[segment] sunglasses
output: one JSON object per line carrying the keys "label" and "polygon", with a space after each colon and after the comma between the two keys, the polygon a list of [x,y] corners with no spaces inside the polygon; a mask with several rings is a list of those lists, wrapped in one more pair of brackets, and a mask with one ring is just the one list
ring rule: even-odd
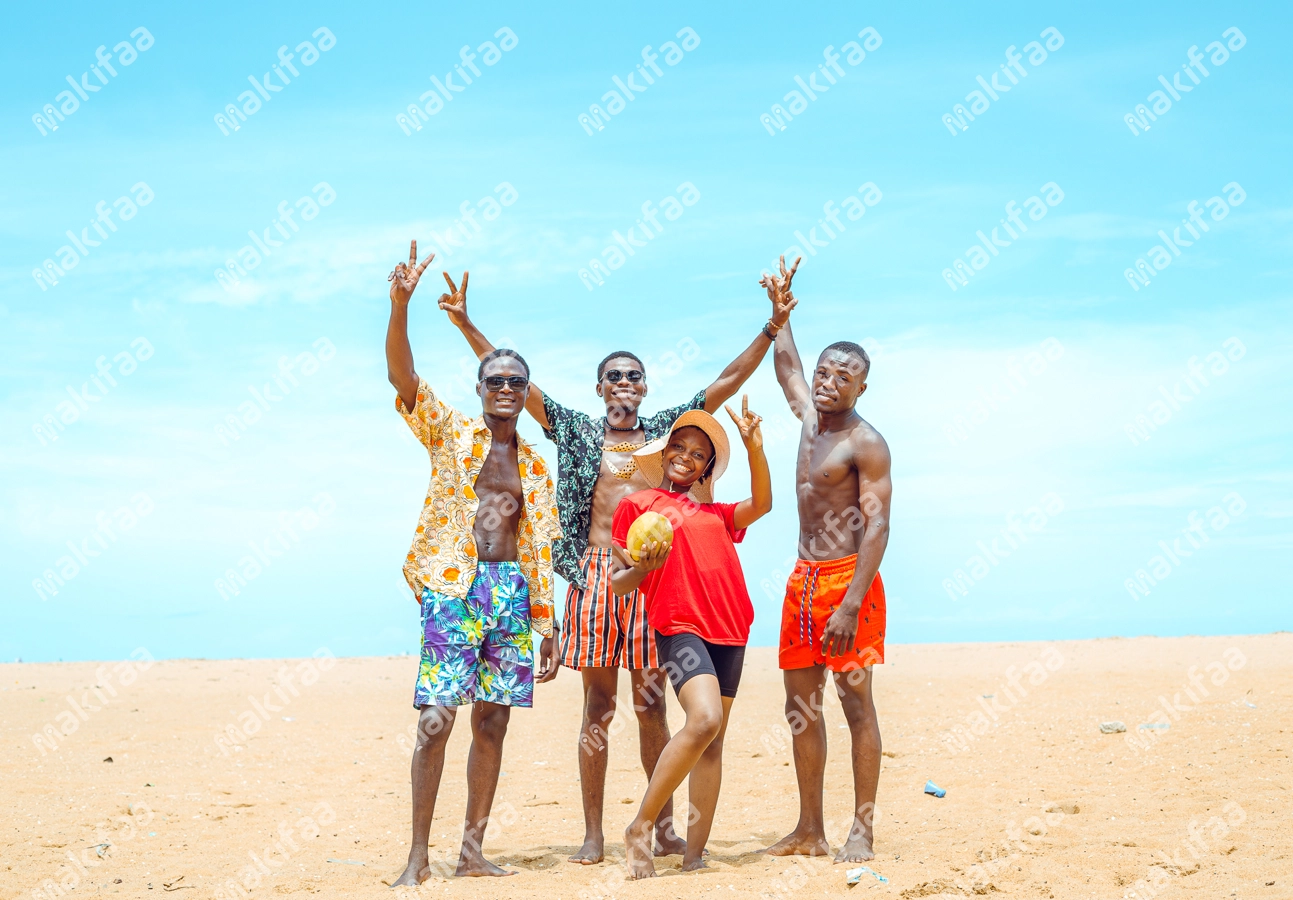
{"label": "sunglasses", "polygon": [[529,383],[529,379],[524,376],[487,376],[482,379],[486,388],[491,391],[499,391],[506,385],[514,391],[518,392],[527,387]]}
{"label": "sunglasses", "polygon": [[630,383],[636,384],[642,381],[644,377],[644,373],[640,370],[632,369],[625,371],[617,369],[605,370],[604,376],[607,381],[613,384],[625,379]]}

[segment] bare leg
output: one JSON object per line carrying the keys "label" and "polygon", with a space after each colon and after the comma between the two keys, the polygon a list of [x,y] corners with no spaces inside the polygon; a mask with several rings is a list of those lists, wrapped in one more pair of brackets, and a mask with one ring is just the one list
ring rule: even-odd
{"label": "bare leg", "polygon": [[625,831],[626,861],[631,879],[654,877],[655,872],[652,860],[651,832],[655,822],[665,804],[695,765],[704,751],[719,734],[723,723],[723,705],[716,676],[701,673],[688,680],[679,693],[679,701],[687,717],[682,729],[669,740],[656,764],[637,815]]}
{"label": "bare leg", "polygon": [[722,756],[724,737],[729,719],[733,698],[722,697],[722,724],[718,734],[704,751],[692,769],[689,779],[689,796],[690,804],[687,834],[687,851],[684,856],[682,870],[689,871],[706,867],[703,854],[714,818],[722,779]]}
{"label": "bare leg", "polygon": [[835,862],[859,862],[873,859],[873,820],[881,763],[882,741],[872,694],[873,668],[869,667],[836,673],[835,683],[851,734],[852,748],[852,763],[855,793],[855,815],[846,842],[835,857]]}
{"label": "bare leg", "polygon": [[824,833],[823,798],[824,771],[827,751],[826,729],[822,709],[825,669],[824,665],[787,671],[783,673],[786,692],[785,714],[793,736],[793,751],[800,803],[799,820],[793,832],[765,851],[775,856],[796,855],[818,856],[829,854],[830,850]]}
{"label": "bare leg", "polygon": [[578,757],[585,827],[584,844],[568,861],[589,865],[600,862],[604,857],[603,813],[605,784],[608,759],[608,728],[615,715],[618,669],[611,667],[589,667],[581,670],[584,692],[584,705],[580,736]]}
{"label": "bare leg", "polygon": [[418,733],[411,766],[413,817],[412,822],[412,840],[406,869],[391,887],[416,886],[430,876],[428,847],[429,833],[443,769],[446,744],[456,718],[456,707],[423,706],[419,714]]}
{"label": "bare leg", "polygon": [[[661,668],[630,671],[634,709],[636,713],[639,730],[640,753],[644,771],[650,780],[660,755],[670,738],[667,717],[665,686],[667,677]],[[678,836],[673,823],[673,799],[671,795],[655,821],[654,855],[659,856],[686,853],[686,842]]]}
{"label": "bare leg", "polygon": [[456,876],[511,875],[516,873],[498,867],[484,858],[482,850],[482,841],[489,822],[490,813],[501,766],[502,748],[510,716],[510,707],[483,701],[473,703],[471,719],[473,738],[469,753],[467,774],[468,786],[467,811],[462,844]]}

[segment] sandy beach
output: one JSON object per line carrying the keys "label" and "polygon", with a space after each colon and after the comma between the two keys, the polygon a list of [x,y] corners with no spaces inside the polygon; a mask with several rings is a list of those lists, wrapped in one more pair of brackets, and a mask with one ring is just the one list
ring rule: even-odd
{"label": "sandy beach", "polygon": [[[624,879],[622,831],[644,788],[633,716],[621,713],[613,728],[607,791],[608,860],[587,869],[565,861],[583,839],[575,751],[580,702],[579,677],[568,670],[536,692],[536,709],[513,714],[486,854],[519,872],[505,882],[434,877],[418,892],[427,896],[672,898],[708,895],[958,897],[993,894],[1031,898],[1195,897],[1293,898],[1289,746],[1293,743],[1293,634],[1259,636],[891,647],[876,680],[885,755],[878,802],[876,858],[855,888],[846,887],[846,867],[824,859],[772,859],[757,852],[793,828],[798,803],[774,650],[751,649],[727,740],[723,787],[705,872],[682,875],[678,856],[658,860],[659,879],[635,884]],[[0,800],[9,815],[0,830],[0,898],[90,895],[210,897],[263,896],[301,892],[331,897],[385,896],[408,851],[414,657],[294,660],[148,661],[142,654],[133,663],[0,664]],[[451,739],[432,838],[433,857],[454,859],[461,834],[469,728],[463,717]],[[831,744],[825,796],[833,846],[843,839],[851,795],[843,717],[833,698],[825,710]],[[1101,734],[1101,722],[1125,722],[1127,733]],[[928,779],[947,791],[941,799],[922,792]],[[671,695],[671,723],[681,713]]]}

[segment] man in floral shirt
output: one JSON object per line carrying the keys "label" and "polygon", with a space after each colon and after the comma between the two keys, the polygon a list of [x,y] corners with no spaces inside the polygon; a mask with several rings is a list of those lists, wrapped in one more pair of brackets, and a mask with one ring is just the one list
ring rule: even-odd
{"label": "man in floral shirt", "polygon": [[[471,419],[440,400],[415,371],[407,331],[407,306],[414,288],[433,255],[418,263],[413,242],[408,263],[399,263],[390,277],[392,308],[386,343],[389,379],[397,390],[396,407],[430,455],[431,480],[403,570],[421,605],[422,652],[413,705],[420,710],[419,732],[412,763],[413,835],[407,866],[396,885],[417,885],[429,875],[428,838],[444,762],[445,747],[460,705],[471,705],[472,742],[468,764],[467,814],[456,875],[512,875],[484,858],[481,847],[500,771],[503,744],[512,706],[531,707],[534,681],[550,681],[557,672],[555,623],[553,619],[551,545],[560,535],[551,478],[543,461],[515,431],[529,389],[528,366],[514,351],[500,350],[481,361],[477,388],[484,414]],[[532,628],[542,635],[540,671],[533,672]]]}
{"label": "man in floral shirt", "polygon": [[[606,416],[595,418],[561,405],[531,384],[525,407],[559,448],[557,502],[563,535],[554,545],[554,568],[569,582],[560,663],[581,671],[585,695],[579,759],[586,832],[583,846],[569,860],[588,865],[602,861],[604,853],[602,818],[608,743],[606,730],[615,714],[619,667],[629,668],[639,726],[641,758],[648,778],[670,736],[665,714],[663,681],[655,642],[640,592],[616,598],[610,585],[613,514],[620,500],[631,493],[660,486],[647,483],[636,469],[632,452],[669,431],[674,419],[691,408],[713,412],[736,393],[760,363],[795,305],[792,296],[774,302],[772,316],[747,348],[707,387],[685,403],[644,418],[637,412],[648,391],[643,362],[630,351],[614,351],[598,365],[595,392],[605,405]],[[482,360],[497,350],[467,318],[465,274],[461,291],[450,281],[451,292],[441,296],[439,304]],[[655,849],[657,856],[684,852],[685,844],[672,829],[672,801],[664,806],[656,822]]]}

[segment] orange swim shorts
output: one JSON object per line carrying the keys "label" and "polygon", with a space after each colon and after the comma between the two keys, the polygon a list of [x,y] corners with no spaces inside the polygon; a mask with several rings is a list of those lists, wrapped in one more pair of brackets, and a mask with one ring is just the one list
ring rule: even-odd
{"label": "orange swim shorts", "polygon": [[822,637],[827,622],[843,600],[855,570],[856,556],[818,562],[799,560],[788,581],[783,606],[778,665],[782,669],[799,669],[823,664],[832,671],[850,670],[884,662],[884,636],[886,624],[886,609],[883,583],[878,571],[864,598],[859,616],[855,645],[852,651],[841,656],[825,657],[822,651]]}

